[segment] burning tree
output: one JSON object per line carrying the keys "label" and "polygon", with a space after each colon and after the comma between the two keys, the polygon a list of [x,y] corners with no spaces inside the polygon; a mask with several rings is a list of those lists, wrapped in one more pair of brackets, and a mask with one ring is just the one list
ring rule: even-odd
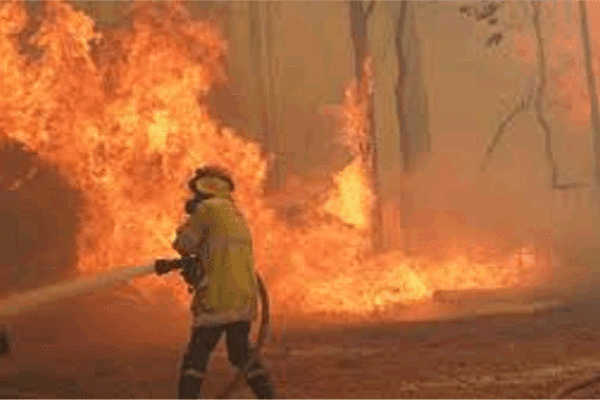
{"label": "burning tree", "polygon": [[[223,41],[210,23],[191,21],[179,3],[139,3],[134,7],[131,28],[108,32],[101,38],[90,19],[64,2],[44,2],[42,22],[31,43],[41,50],[42,56],[34,59],[22,54],[14,35],[25,28],[28,16],[22,2],[5,2],[0,9],[2,30],[0,39],[2,96],[0,130],[11,139],[23,142],[45,160],[57,165],[69,183],[83,194],[86,204],[81,216],[82,226],[78,239],[78,270],[90,273],[109,266],[134,265],[162,253],[171,251],[169,243],[175,225],[182,215],[180,204],[186,195],[183,183],[189,172],[201,162],[215,161],[230,167],[244,165],[233,173],[240,182],[240,197],[258,199],[263,179],[264,165],[258,146],[244,142],[228,130],[222,130],[209,116],[203,99],[214,83],[224,78],[221,62],[225,49]],[[256,177],[249,180],[238,176],[246,173]],[[182,289],[175,281],[171,287]],[[171,191],[155,190],[168,187]]]}
{"label": "burning tree", "polygon": [[416,156],[430,151],[430,141],[428,127],[428,101],[422,74],[421,50],[417,22],[423,2],[395,2],[349,1],[350,21],[350,34],[354,51],[353,58],[354,76],[361,79],[365,57],[371,57],[376,84],[373,96],[370,120],[374,146],[374,182],[378,194],[374,210],[373,223],[382,223],[381,230],[374,239],[387,249],[400,247],[407,255],[410,251],[410,229],[408,222],[412,206],[412,196],[405,182],[419,167]]}
{"label": "burning tree", "polygon": [[375,6],[375,1],[370,1],[365,10],[363,1],[349,1],[351,25],[350,29],[354,50],[354,66],[356,79],[360,81],[362,86],[361,95],[361,104],[364,115],[362,122],[363,132],[359,141],[361,147],[359,151],[365,168],[369,173],[373,198],[370,210],[371,245],[374,252],[380,251],[383,246],[383,228],[379,173],[378,154],[373,106],[371,64],[368,59],[369,53],[367,35],[367,25],[369,17]]}

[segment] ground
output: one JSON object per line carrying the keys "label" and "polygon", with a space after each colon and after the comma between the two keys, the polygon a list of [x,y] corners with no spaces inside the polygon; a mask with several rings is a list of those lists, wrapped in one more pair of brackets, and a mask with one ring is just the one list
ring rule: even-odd
{"label": "ground", "polygon": [[[290,327],[283,331],[281,321],[275,321],[273,338],[264,351],[281,396],[287,398],[551,398],[561,387],[600,372],[600,297],[589,296],[560,307],[540,308],[537,312],[518,315],[483,316],[433,322],[400,322],[341,327],[326,326],[315,321],[303,323],[303,329]],[[4,398],[170,398],[174,397],[180,356],[187,338],[187,320],[169,315],[165,307],[159,316],[152,313],[153,307],[118,302],[108,294],[67,300],[10,321],[14,350],[10,357],[0,359],[0,396]],[[206,382],[204,395],[213,396],[233,378],[233,371],[228,365],[223,350],[220,346],[210,366],[210,379]],[[600,390],[587,388],[573,393],[570,397],[599,398]],[[231,397],[248,398],[252,395],[243,384]]]}

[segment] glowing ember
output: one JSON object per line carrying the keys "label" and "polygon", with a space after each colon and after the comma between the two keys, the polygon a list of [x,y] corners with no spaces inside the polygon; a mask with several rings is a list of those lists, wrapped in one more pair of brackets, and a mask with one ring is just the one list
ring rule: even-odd
{"label": "glowing ember", "polygon": [[[132,27],[98,35],[90,18],[61,1],[44,2],[44,20],[33,42],[44,52],[40,59],[21,54],[16,35],[27,23],[23,2],[7,1],[0,6],[0,135],[24,143],[44,159],[59,166],[61,173],[85,198],[86,205],[78,240],[78,266],[83,275],[118,266],[143,264],[150,259],[171,255],[170,241],[183,216],[182,204],[187,195],[185,183],[194,169],[204,162],[216,163],[230,170],[236,183],[236,199],[251,223],[258,268],[269,281],[274,308],[285,305],[296,313],[331,310],[363,314],[382,307],[428,300],[435,290],[447,288],[504,287],[523,282],[523,276],[535,267],[529,263],[506,263],[474,264],[462,258],[439,265],[418,263],[395,253],[365,261],[372,194],[360,151],[364,138],[366,84],[351,87],[340,110],[345,141],[355,159],[334,178],[336,188],[310,210],[303,210],[300,224],[287,225],[267,206],[262,188],[267,164],[258,145],[221,126],[208,113],[205,98],[212,86],[224,79],[222,62],[226,49],[225,42],[211,23],[191,20],[178,2],[140,2],[132,12]],[[137,284],[155,290],[167,288],[185,303],[188,296],[180,280],[148,277]]]}

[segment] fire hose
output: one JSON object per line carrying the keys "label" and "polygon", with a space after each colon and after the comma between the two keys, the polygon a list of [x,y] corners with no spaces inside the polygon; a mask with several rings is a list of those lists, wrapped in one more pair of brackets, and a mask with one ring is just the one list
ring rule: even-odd
{"label": "fire hose", "polygon": [[577,391],[593,388],[600,383],[600,375],[596,375],[596,376],[579,381],[567,386],[560,389],[550,398],[554,399],[579,398],[579,396],[576,397],[572,395]]}

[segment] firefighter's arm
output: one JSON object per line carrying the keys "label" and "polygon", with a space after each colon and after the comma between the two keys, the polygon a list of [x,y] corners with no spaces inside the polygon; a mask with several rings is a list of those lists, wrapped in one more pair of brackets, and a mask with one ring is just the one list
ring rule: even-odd
{"label": "firefighter's arm", "polygon": [[177,230],[177,235],[175,240],[173,243],[173,248],[180,254],[181,258],[177,259],[160,259],[156,260],[154,265],[157,275],[162,275],[168,273],[173,270],[182,268],[181,261],[193,254],[191,251],[194,245],[194,235],[188,221]]}
{"label": "firefighter's arm", "polygon": [[194,232],[190,224],[190,221],[188,221],[177,230],[176,238],[172,244],[172,247],[183,257],[188,256],[195,253],[200,243],[200,238],[198,234]]}
{"label": "firefighter's arm", "polygon": [[196,270],[201,263],[199,256],[199,251],[202,244],[206,239],[209,227],[209,208],[201,205],[177,231],[176,238],[173,243],[173,248],[180,254],[181,258],[173,260],[157,260],[155,268],[159,275],[169,272],[174,269],[179,269],[182,276],[187,283],[192,285],[197,272]]}
{"label": "firefighter's arm", "polygon": [[186,278],[186,282],[188,282],[188,277],[192,276],[194,269],[198,262],[196,257],[189,256],[185,256],[178,259],[159,259],[155,261],[155,270],[158,275],[162,275],[176,269],[181,270],[181,274]]}
{"label": "firefighter's arm", "polygon": [[210,219],[209,214],[210,210],[206,204],[202,204],[177,231],[176,238],[173,243],[173,247],[182,257],[191,256],[197,256],[199,248],[206,238],[209,228],[209,223]]}

